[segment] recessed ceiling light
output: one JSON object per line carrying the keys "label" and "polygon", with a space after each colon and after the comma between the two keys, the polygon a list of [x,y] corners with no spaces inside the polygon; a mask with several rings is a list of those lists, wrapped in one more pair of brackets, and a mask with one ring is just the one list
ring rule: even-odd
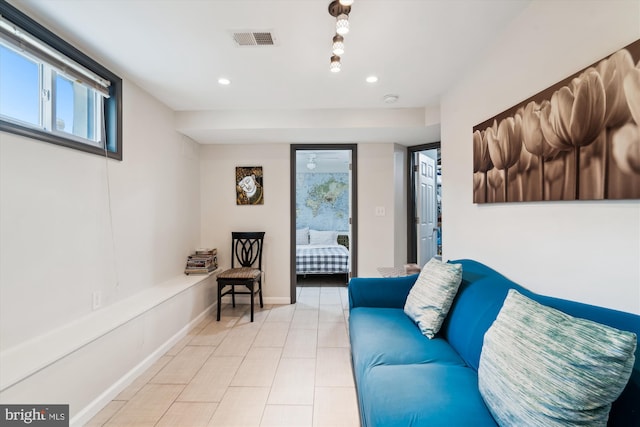
{"label": "recessed ceiling light", "polygon": [[222,85],[228,85],[232,82],[229,79],[225,78],[219,78],[218,81],[219,84]]}
{"label": "recessed ceiling light", "polygon": [[366,82],[370,83],[374,83],[378,82],[378,77],[374,75],[373,75],[366,77]]}

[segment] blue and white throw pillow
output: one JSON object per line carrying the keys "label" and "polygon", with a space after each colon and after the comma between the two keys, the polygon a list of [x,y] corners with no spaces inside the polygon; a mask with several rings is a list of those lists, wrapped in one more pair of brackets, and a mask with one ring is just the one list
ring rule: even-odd
{"label": "blue and white throw pillow", "polygon": [[492,414],[500,425],[519,426],[606,426],[612,402],[618,398],[629,380],[635,360],[634,353],[637,343],[636,333],[623,331],[585,319],[575,318],[555,309],[540,304],[511,289],[495,321],[485,334],[478,374],[480,392]]}
{"label": "blue and white throw pillow", "polygon": [[447,315],[462,280],[462,264],[445,263],[433,258],[423,267],[414,285],[410,291],[404,306],[404,311],[418,326],[422,334],[431,339],[436,335]]}

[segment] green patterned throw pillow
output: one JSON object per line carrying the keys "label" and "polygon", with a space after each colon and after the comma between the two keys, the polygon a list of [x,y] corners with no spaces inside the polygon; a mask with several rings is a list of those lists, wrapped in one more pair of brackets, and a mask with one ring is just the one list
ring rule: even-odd
{"label": "green patterned throw pillow", "polygon": [[432,339],[439,330],[451,306],[462,279],[462,265],[445,263],[432,258],[423,268],[414,285],[410,291],[404,306],[404,311],[418,326],[422,334]]}
{"label": "green patterned throw pillow", "polygon": [[480,392],[494,417],[501,426],[606,426],[611,405],[622,392],[630,377],[634,363],[634,353],[637,342],[636,334],[623,331],[585,319],[575,318],[555,309],[540,304],[511,289],[495,321],[485,334],[478,374]]}

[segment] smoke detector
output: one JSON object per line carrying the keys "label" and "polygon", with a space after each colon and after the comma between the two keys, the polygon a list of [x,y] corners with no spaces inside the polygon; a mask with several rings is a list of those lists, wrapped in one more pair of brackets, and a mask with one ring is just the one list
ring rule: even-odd
{"label": "smoke detector", "polygon": [[383,101],[388,104],[394,103],[398,101],[399,97],[398,95],[392,94],[388,94],[383,97]]}

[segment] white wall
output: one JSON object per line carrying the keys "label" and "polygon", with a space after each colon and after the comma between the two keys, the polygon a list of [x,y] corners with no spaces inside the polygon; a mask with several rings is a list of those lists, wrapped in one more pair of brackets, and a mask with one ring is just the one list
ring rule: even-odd
{"label": "white wall", "polygon": [[[103,307],[178,274],[183,270],[186,257],[199,241],[199,180],[198,145],[171,129],[172,112],[135,86],[124,83],[124,160],[120,162],[62,147],[1,132],[0,157],[0,224],[2,235],[0,251],[1,277],[0,321],[1,348],[6,349],[91,312],[93,291],[102,291]],[[113,214],[113,237],[111,231],[109,209],[110,202]],[[110,184],[111,198],[109,203],[107,180]]]}
{"label": "white wall", "polygon": [[[395,171],[394,144],[390,143],[358,144],[358,277],[380,277],[377,267],[393,267],[396,261],[395,250],[395,208],[396,204],[395,195],[396,186]],[[385,211],[385,216],[376,216],[376,207],[382,207]],[[405,247],[406,245],[406,232],[402,234]]]}
{"label": "white wall", "polygon": [[[289,144],[244,144],[240,145],[207,145],[201,147],[202,225],[201,245],[217,247],[219,263],[222,267],[230,265],[230,231],[265,231],[265,279],[264,290],[265,300],[270,303],[288,303],[290,296],[290,267],[289,250],[290,198],[289,179],[290,173]],[[394,266],[394,224],[396,220],[394,192],[394,144],[358,144],[358,276],[379,276],[377,266]],[[251,206],[237,206],[235,200],[235,166],[263,166],[265,193],[265,205]],[[379,206],[385,208],[385,216],[375,216],[375,209]],[[399,220],[404,221],[405,210]],[[407,246],[404,236],[402,245]]]}
{"label": "white wall", "polygon": [[401,266],[407,263],[407,194],[408,190],[407,185],[407,151],[405,146],[394,145],[394,208],[393,212],[394,218],[394,259],[393,266]]}
{"label": "white wall", "polygon": [[[289,258],[290,190],[289,185],[290,165],[288,144],[244,144],[242,145],[210,145],[201,147],[201,210],[202,222],[201,245],[218,248],[218,261],[222,268],[230,268],[231,231],[266,231],[263,255],[263,269],[265,273],[263,288],[265,303],[290,303],[290,263]],[[235,180],[235,170],[236,166],[263,166],[264,205],[236,205]]]}
{"label": "white wall", "polygon": [[[173,112],[131,83],[125,81],[123,120],[124,161],[120,162],[6,133],[0,133],[0,301],[0,349],[5,355],[28,344],[44,354],[54,350],[38,343],[72,325],[82,327],[87,318],[114,307],[173,278],[182,276],[186,256],[199,245],[200,205],[199,145],[173,130]],[[73,416],[199,315],[213,300],[210,292],[201,287],[192,295],[188,292],[171,302],[156,307],[162,318],[153,311],[145,317],[162,323],[162,328],[130,323],[102,337],[81,351],[64,356],[36,374],[2,391],[0,401],[38,401],[70,403]],[[92,292],[102,293],[102,308],[92,312]],[[10,371],[15,367],[3,365],[2,370]]]}
{"label": "white wall", "polygon": [[482,261],[530,289],[542,293],[640,314],[640,204],[636,201],[593,201],[476,205],[472,203],[472,127],[640,38],[640,1],[626,1],[535,1],[517,18],[500,38],[500,42],[487,50],[483,58],[442,100],[442,126],[444,253],[445,259],[472,258]]}

